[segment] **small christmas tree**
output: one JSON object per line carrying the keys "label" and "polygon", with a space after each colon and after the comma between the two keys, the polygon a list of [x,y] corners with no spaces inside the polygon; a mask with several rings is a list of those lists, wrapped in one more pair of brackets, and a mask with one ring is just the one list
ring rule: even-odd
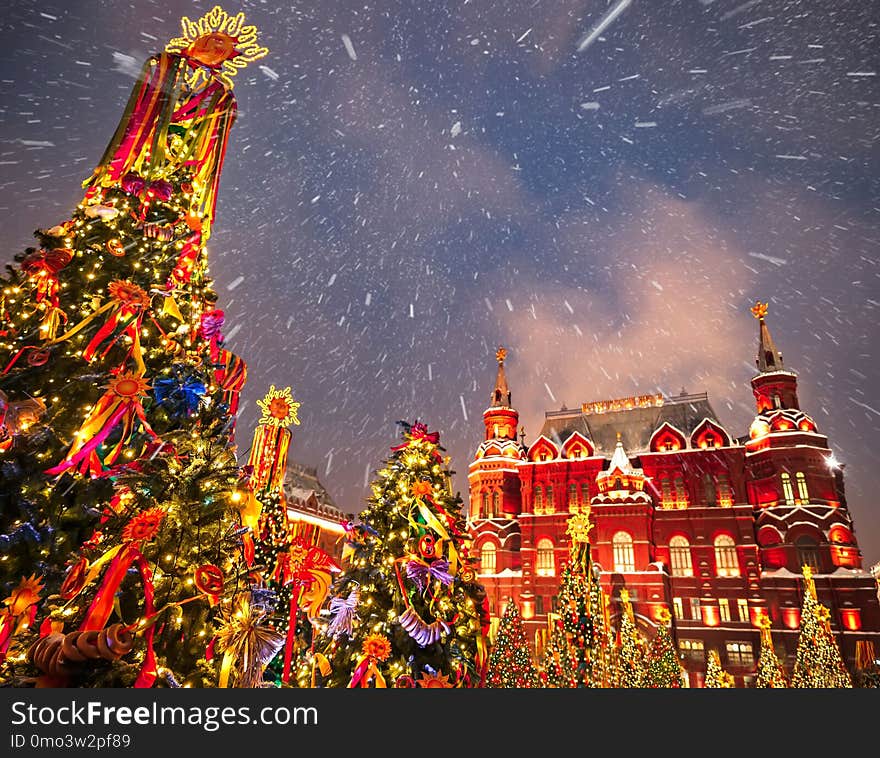
{"label": "small christmas tree", "polygon": [[771,631],[772,622],[767,615],[763,613],[759,620],[761,631],[761,648],[756,673],[755,688],[787,688],[789,685],[782,665],[773,646]]}
{"label": "small christmas tree", "polygon": [[805,588],[803,599],[797,652],[790,685],[795,688],[852,688],[852,681],[842,659],[837,643],[831,630],[828,609],[817,602],[816,591],[811,569],[807,564],[802,568]]}
{"label": "small christmas tree", "polygon": [[671,619],[671,614],[668,609],[662,608],[658,618],[659,622],[656,635],[652,641],[648,653],[648,663],[645,673],[644,686],[655,688],[678,688],[682,686],[683,671],[677,653],[668,625]]}
{"label": "small christmas tree", "polygon": [[621,611],[620,616],[620,627],[618,635],[618,669],[617,686],[624,688],[638,688],[644,686],[645,676],[644,649],[644,643],[635,625],[633,613],[629,598],[629,591],[625,587],[620,590]]}
{"label": "small christmas tree", "polygon": [[532,659],[522,619],[517,605],[511,597],[507,604],[497,632],[496,640],[490,656],[486,687],[493,688],[535,688],[540,686],[536,669]]}
{"label": "small christmas tree", "polygon": [[711,650],[708,655],[707,668],[704,684],[704,688],[734,688],[734,680],[733,676],[723,670],[720,661],[720,657],[717,650]]}
{"label": "small christmas tree", "polygon": [[577,659],[570,647],[561,620],[556,619],[553,623],[549,639],[540,661],[540,672],[546,687],[553,688],[577,688]]}

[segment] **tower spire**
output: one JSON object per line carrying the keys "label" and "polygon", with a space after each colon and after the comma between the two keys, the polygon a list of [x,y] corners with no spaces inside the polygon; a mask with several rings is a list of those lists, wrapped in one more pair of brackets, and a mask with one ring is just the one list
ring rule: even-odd
{"label": "tower spire", "polygon": [[765,320],[768,309],[768,304],[757,301],[751,309],[752,314],[759,321],[759,345],[756,363],[759,372],[764,373],[784,370],[782,355],[775,346]]}
{"label": "tower spire", "polygon": [[508,352],[502,345],[496,351],[495,357],[498,363],[498,369],[495,384],[490,401],[490,406],[495,407],[511,407],[511,394],[509,390],[504,369],[504,361]]}

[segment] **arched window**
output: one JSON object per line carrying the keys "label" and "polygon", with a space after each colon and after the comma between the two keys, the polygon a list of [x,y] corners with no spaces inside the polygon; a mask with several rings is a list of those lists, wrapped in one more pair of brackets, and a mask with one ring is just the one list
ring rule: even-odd
{"label": "arched window", "polygon": [[501,515],[500,506],[500,494],[496,489],[492,494],[492,508],[491,517],[497,517]]}
{"label": "arched window", "polygon": [[809,504],[809,494],[805,476],[803,472],[798,472],[796,475],[796,479],[799,499],[802,504]]}
{"label": "arched window", "polygon": [[576,513],[578,509],[578,489],[576,483],[572,482],[569,486],[568,509],[570,513]]}
{"label": "arched window", "polygon": [[495,544],[491,542],[486,542],[481,549],[480,557],[481,567],[480,571],[484,574],[492,574],[496,573],[496,562],[497,552]]}
{"label": "arched window", "polygon": [[716,569],[716,576],[721,577],[736,577],[740,575],[735,543],[732,537],[728,535],[722,534],[715,538],[714,545]]}
{"label": "arched window", "polygon": [[553,489],[551,485],[547,485],[545,495],[545,513],[554,513]]}
{"label": "arched window", "polygon": [[717,484],[718,504],[722,507],[731,507],[733,504],[733,497],[732,490],[729,478],[726,473],[722,473],[717,476]]}
{"label": "arched window", "polygon": [[808,536],[803,536],[796,539],[795,542],[798,559],[797,571],[801,571],[802,566],[807,565],[812,569],[814,573],[819,573],[818,544],[815,540]]}
{"label": "arched window", "polygon": [[582,482],[581,487],[581,507],[585,507],[589,505],[590,498],[589,489],[589,484],[586,482]]}
{"label": "arched window", "polygon": [[539,576],[552,576],[555,574],[554,551],[554,547],[552,541],[547,538],[541,538],[537,544],[536,567],[536,574]]}
{"label": "arched window", "polygon": [[674,485],[676,504],[676,508],[688,508],[688,497],[683,478],[680,474],[675,476],[674,481]]}
{"label": "arched window", "polygon": [[693,570],[690,546],[688,540],[683,536],[678,535],[670,538],[670,565],[672,576],[693,576]]}
{"label": "arched window", "polygon": [[541,486],[536,486],[534,490],[533,503],[533,512],[537,514],[543,512],[543,492]]}
{"label": "arched window", "polygon": [[717,505],[716,492],[716,486],[713,478],[709,472],[705,473],[703,478],[704,494],[707,506],[713,506]]}
{"label": "arched window", "polygon": [[793,506],[795,502],[794,494],[790,475],[786,472],[782,472],[781,477],[783,495],[786,505]]}
{"label": "arched window", "polygon": [[481,495],[481,503],[480,516],[484,518],[490,518],[489,509],[489,496],[487,492],[483,492]]}
{"label": "arched window", "polygon": [[631,535],[622,531],[614,534],[612,540],[613,552],[614,572],[619,573],[627,573],[635,571],[633,544]]}

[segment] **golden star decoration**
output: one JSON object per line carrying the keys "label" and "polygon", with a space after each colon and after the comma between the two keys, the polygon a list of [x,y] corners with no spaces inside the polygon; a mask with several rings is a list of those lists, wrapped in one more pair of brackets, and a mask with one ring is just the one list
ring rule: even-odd
{"label": "golden star decoration", "polygon": [[825,623],[829,621],[830,617],[830,610],[826,606],[819,604],[816,610],[816,615],[820,622]]}
{"label": "golden star decoration", "polygon": [[755,305],[751,307],[751,311],[753,315],[756,319],[761,320],[765,317],[768,311],[768,303],[763,303],[760,301],[756,301]]}
{"label": "golden star decoration", "polygon": [[573,542],[584,543],[589,542],[589,533],[594,526],[590,523],[589,512],[589,508],[584,512],[573,515],[569,518],[566,531],[566,535],[570,537]]}
{"label": "golden star decoration", "polygon": [[495,355],[496,359],[499,364],[503,363],[506,358],[507,350],[503,346],[499,346],[497,350]]}
{"label": "golden star decoration", "polygon": [[769,616],[765,614],[761,614],[757,622],[759,627],[763,629],[770,629],[772,625],[772,621],[770,620]]}
{"label": "golden star decoration", "polygon": [[620,590],[619,596],[620,600],[624,603],[628,603],[630,598],[630,594],[625,587]]}
{"label": "golden star decoration", "polygon": [[286,427],[292,424],[299,425],[298,410],[301,404],[293,399],[290,386],[286,387],[282,390],[278,390],[272,384],[269,391],[263,399],[256,402],[263,412],[258,424],[281,427]]}
{"label": "golden star decoration", "polygon": [[657,620],[661,623],[665,625],[669,623],[672,617],[672,616],[668,608],[662,606],[657,613]]}

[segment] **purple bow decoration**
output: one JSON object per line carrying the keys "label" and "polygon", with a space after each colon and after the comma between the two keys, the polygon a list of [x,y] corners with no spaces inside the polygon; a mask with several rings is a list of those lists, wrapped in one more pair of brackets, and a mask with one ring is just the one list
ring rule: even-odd
{"label": "purple bow decoration", "polygon": [[166,180],[157,180],[152,182],[148,186],[147,191],[149,195],[158,199],[161,201],[166,202],[170,199],[173,193],[173,185]]}
{"label": "purple bow decoration", "polygon": [[327,633],[335,639],[344,632],[350,639],[353,634],[353,620],[355,613],[355,609],[359,599],[359,588],[356,588],[349,593],[348,598],[336,597],[330,600],[329,609],[333,617],[327,628]]}
{"label": "purple bow decoration", "polygon": [[448,572],[449,566],[449,561],[443,558],[439,558],[428,564],[415,560],[409,561],[406,568],[407,577],[416,583],[420,590],[424,590],[432,579],[440,581],[444,585],[449,585],[453,580],[453,576]]}
{"label": "purple bow decoration", "polygon": [[222,338],[221,329],[225,321],[225,315],[223,311],[219,309],[215,309],[201,314],[200,325],[201,333],[204,338],[210,341],[216,339],[221,342]]}
{"label": "purple bow decoration", "polygon": [[141,176],[134,172],[128,172],[121,178],[120,183],[121,188],[127,193],[139,196],[144,190],[146,186],[146,182]]}

